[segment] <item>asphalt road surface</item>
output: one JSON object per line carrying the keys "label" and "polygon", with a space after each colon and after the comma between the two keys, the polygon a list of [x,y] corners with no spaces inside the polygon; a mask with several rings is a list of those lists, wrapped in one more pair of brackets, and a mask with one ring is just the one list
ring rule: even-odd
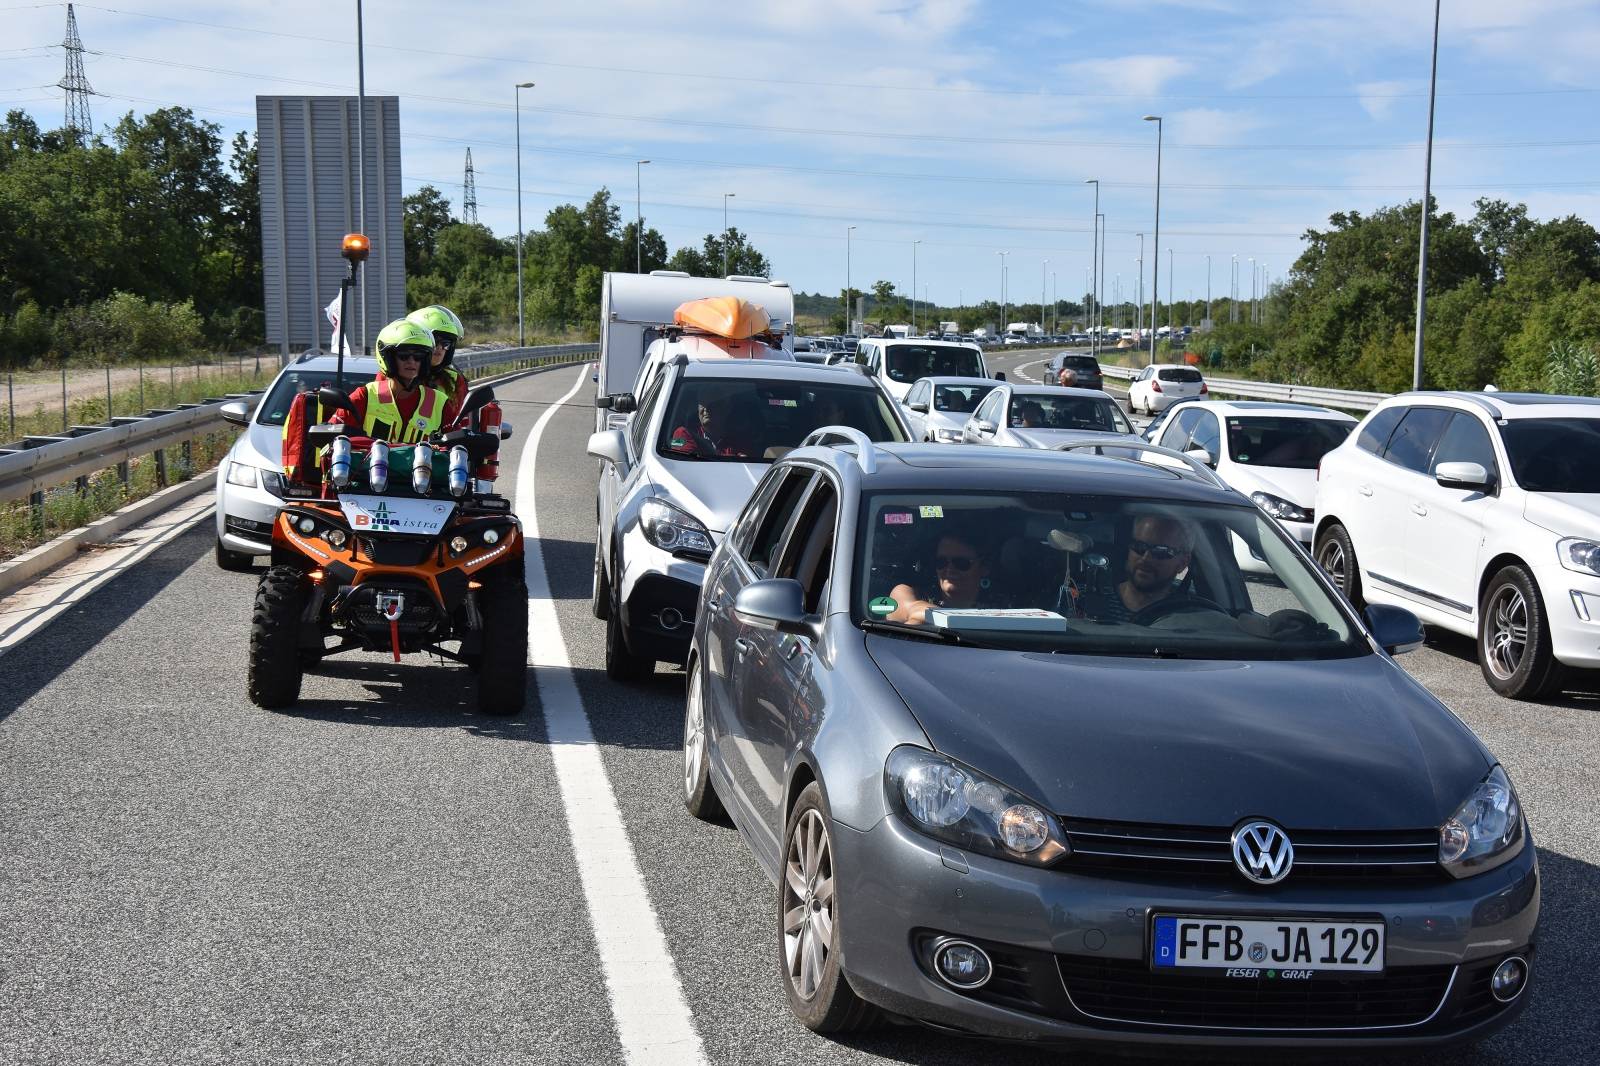
{"label": "asphalt road surface", "polygon": [[[244,698],[245,649],[254,578],[214,567],[209,522],[176,540],[0,660],[0,1063],[41,1063],[1048,1063],[1067,1058],[897,1026],[840,1042],[813,1036],[789,1017],[776,968],[775,894],[734,831],[692,821],[680,805],[683,674],[662,667],[645,685],[622,687],[604,678],[601,625],[589,613],[596,466],[583,453],[592,419],[586,370],[562,369],[500,387],[517,434],[502,455],[503,484],[521,513],[542,535],[532,563],[530,710],[512,722],[480,718],[463,669],[367,656],[330,661],[291,713],[260,712]],[[1477,730],[1516,780],[1540,849],[1544,910],[1533,1002],[1518,1024],[1477,1047],[1393,1059],[1403,1063],[1593,1063],[1600,1052],[1600,986],[1593,959],[1600,937],[1600,694],[1573,691],[1543,705],[1510,704],[1485,688],[1467,643],[1448,638],[1400,660]],[[548,413],[537,454],[523,454],[532,429]],[[1041,356],[1037,350],[997,363],[1009,367]]]}

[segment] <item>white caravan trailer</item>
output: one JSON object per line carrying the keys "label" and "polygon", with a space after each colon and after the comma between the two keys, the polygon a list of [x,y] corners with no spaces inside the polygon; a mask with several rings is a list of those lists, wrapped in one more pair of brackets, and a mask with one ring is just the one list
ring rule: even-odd
{"label": "white caravan trailer", "polygon": [[[794,301],[789,283],[751,276],[733,275],[726,278],[696,278],[677,271],[654,271],[646,275],[610,271],[603,275],[600,354],[596,376],[596,398],[632,391],[648,345],[660,336],[663,329],[673,324],[674,310],[687,301],[719,296],[736,296],[760,307],[769,315],[773,332],[783,335],[783,348],[793,353]],[[618,426],[627,416],[596,410],[596,431]],[[607,425],[607,415],[617,420],[617,425]]]}

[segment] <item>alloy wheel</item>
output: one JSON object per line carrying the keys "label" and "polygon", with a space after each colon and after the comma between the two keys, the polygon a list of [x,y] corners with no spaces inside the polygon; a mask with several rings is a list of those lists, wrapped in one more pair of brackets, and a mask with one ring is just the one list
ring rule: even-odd
{"label": "alloy wheel", "polygon": [[1515,585],[1507,584],[1496,592],[1490,604],[1484,642],[1484,651],[1487,663],[1497,678],[1508,680],[1514,675],[1521,664],[1527,649],[1528,633],[1528,605],[1522,593]]}
{"label": "alloy wheel", "polygon": [[1346,558],[1343,548],[1336,540],[1330,539],[1323,547],[1317,560],[1319,565],[1341,591],[1346,591]]}
{"label": "alloy wheel", "polygon": [[703,771],[707,744],[705,734],[701,671],[696,667],[691,674],[687,694],[683,746],[684,754],[685,796],[693,796],[698,785]]}
{"label": "alloy wheel", "polygon": [[835,914],[834,881],[828,832],[820,812],[807,808],[791,833],[785,863],[783,896],[784,946],[789,981],[799,996],[808,1001],[815,997],[822,982],[831,946]]}

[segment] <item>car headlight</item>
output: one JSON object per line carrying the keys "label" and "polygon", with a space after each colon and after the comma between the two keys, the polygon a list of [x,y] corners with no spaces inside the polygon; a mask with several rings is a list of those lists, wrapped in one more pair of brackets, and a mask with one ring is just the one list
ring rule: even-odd
{"label": "car headlight", "polygon": [[1600,543],[1580,538],[1566,538],[1558,541],[1558,554],[1561,564],[1569,570],[1592,575],[1600,575]]}
{"label": "car headlight", "polygon": [[885,766],[886,789],[891,807],[921,832],[965,849],[1033,865],[1047,865],[1070,850],[1057,820],[1032,801],[984,775],[932,751],[909,745],[895,748]]}
{"label": "car headlight", "polygon": [[286,494],[281,472],[267,469],[261,469],[259,473],[261,488],[271,494],[279,498],[284,498]]}
{"label": "car headlight", "polygon": [[1453,815],[1440,828],[1439,859],[1447,871],[1457,877],[1465,877],[1497,867],[1515,856],[1520,850],[1525,838],[1523,818],[1518,798],[1503,768],[1497,765],[1474,789]]}
{"label": "car headlight", "polygon": [[960,443],[963,439],[963,434],[961,430],[955,429],[936,428],[934,431],[935,440],[939,442],[952,443]]}
{"label": "car headlight", "polygon": [[1277,496],[1261,491],[1251,493],[1251,499],[1272,517],[1282,520],[1301,522],[1311,521],[1312,516],[1311,512]]}
{"label": "car headlight", "polygon": [[677,507],[658,499],[644,501],[640,511],[640,524],[647,538],[658,547],[674,554],[709,556],[714,549],[709,532],[701,522]]}
{"label": "car headlight", "polygon": [[226,479],[228,484],[244,488],[256,488],[258,484],[258,475],[257,468],[235,461],[229,461]]}

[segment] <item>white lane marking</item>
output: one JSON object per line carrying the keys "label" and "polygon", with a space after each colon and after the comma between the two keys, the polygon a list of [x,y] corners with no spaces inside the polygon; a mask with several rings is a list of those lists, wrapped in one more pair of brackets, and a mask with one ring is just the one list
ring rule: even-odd
{"label": "white lane marking", "polygon": [[628,1062],[634,1066],[694,1066],[707,1062],[662,932],[645,887],[571,669],[549,585],[540,540],[536,491],[536,459],[542,435],[553,416],[590,380],[584,365],[571,390],[538,418],[525,445],[518,472],[516,499],[526,538],[534,549],[524,554],[529,597],[529,661],[535,668],[550,746],[581,881],[620,1040]]}
{"label": "white lane marking", "polygon": [[1016,373],[1025,380],[1034,383],[1043,383],[1042,378],[1037,378],[1025,372],[1027,368],[1043,365],[1049,362],[1049,358],[1045,358],[1018,365],[1015,369]]}
{"label": "white lane marking", "polygon": [[111,546],[82,554],[0,602],[0,656],[11,651],[106,584],[128,572],[141,561],[214,514],[215,492],[208,491],[123,533]]}

